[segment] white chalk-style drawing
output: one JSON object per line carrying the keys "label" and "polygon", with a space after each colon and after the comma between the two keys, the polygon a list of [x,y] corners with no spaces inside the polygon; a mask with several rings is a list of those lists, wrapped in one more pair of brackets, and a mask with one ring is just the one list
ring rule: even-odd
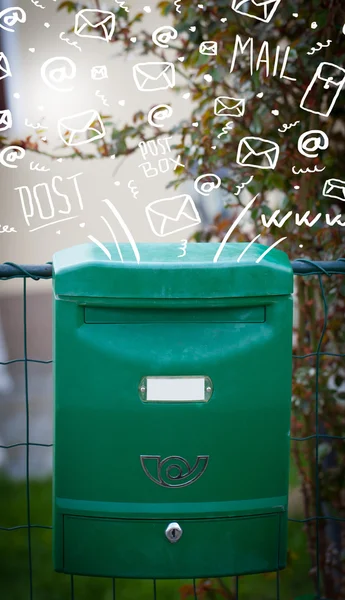
{"label": "white chalk-style drawing", "polygon": [[157,169],[156,167],[152,167],[152,163],[149,161],[139,164],[139,167],[142,167],[145,175],[148,178],[154,177],[160,173],[165,173],[169,170],[170,166],[170,161],[174,166],[173,170],[175,171],[177,167],[185,168],[185,165],[180,162],[182,156],[178,155],[177,159],[170,158],[162,158],[158,160]]}
{"label": "white chalk-style drawing", "polygon": [[280,4],[281,0],[233,0],[232,5],[232,9],[239,14],[262,21],[267,23],[271,20]]}
{"label": "white chalk-style drawing", "polygon": [[14,33],[16,30],[11,28],[18,23],[26,23],[26,12],[20,7],[9,7],[0,11],[0,28],[8,32]]}
{"label": "white chalk-style drawing", "polygon": [[[247,49],[249,62],[250,74],[253,75],[254,70],[259,71],[261,76],[269,77],[271,70],[271,65],[273,64],[272,76],[278,76],[282,79],[287,79],[293,81],[297,79],[286,75],[286,71],[290,55],[291,47],[289,46],[282,48],[278,45],[275,50],[275,57],[272,56],[274,51],[270,46],[268,41],[264,41],[258,51],[258,55],[255,63],[254,48],[254,38],[250,37],[243,43],[240,35],[236,35],[234,49],[230,69],[230,73],[232,73],[236,64],[238,56],[244,54]],[[280,52],[284,50],[284,56],[281,62],[280,58]]]}
{"label": "white chalk-style drawing", "polygon": [[255,262],[257,264],[261,262],[269,253],[283,241],[287,239],[287,237],[286,236],[281,238],[275,242],[263,252],[260,256]]}
{"label": "white chalk-style drawing", "polygon": [[5,167],[15,169],[19,166],[13,163],[17,161],[23,159],[25,155],[25,151],[22,147],[16,146],[7,146],[1,150],[0,155],[0,164]]}
{"label": "white chalk-style drawing", "polygon": [[0,80],[13,76],[10,68],[9,62],[6,56],[3,52],[0,52]]}
{"label": "white chalk-style drawing", "polygon": [[139,265],[140,262],[140,254],[134,238],[125,222],[119,212],[115,207],[110,200],[104,198],[103,202],[105,202],[112,212],[121,226],[127,237],[130,244],[136,260]]}
{"label": "white chalk-style drawing", "polygon": [[[79,172],[75,175],[65,178],[73,182],[73,189],[78,203],[68,195],[57,188],[57,181],[63,182],[62,176],[53,176],[51,184],[45,183],[41,183],[33,186],[32,190],[27,186],[22,186],[13,188],[19,192],[23,214],[26,224],[32,228],[31,220],[38,217],[38,222],[47,221],[30,229],[31,232],[65,221],[75,219],[79,215],[71,216],[72,211],[83,210],[83,202],[78,185],[77,178],[84,173]],[[57,199],[53,198],[53,195],[57,197]],[[61,217],[60,215],[69,215]],[[59,216],[58,220],[55,219]]]}
{"label": "white chalk-style drawing", "polygon": [[193,200],[189,194],[183,194],[169,198],[161,199],[150,203],[145,209],[148,221],[150,225],[152,232],[159,237],[165,237],[186,229],[193,227],[201,223],[201,220]]}
{"label": "white chalk-style drawing", "polygon": [[326,167],[319,169],[317,165],[315,165],[312,169],[310,168],[303,169],[301,168],[297,170],[296,166],[294,165],[292,168],[292,172],[296,175],[310,173],[320,172],[324,171]]}
{"label": "white chalk-style drawing", "polygon": [[139,193],[139,190],[137,186],[135,185],[134,180],[130,180],[128,183],[128,187],[132,193],[132,194],[135,200],[136,199]]}
{"label": "white chalk-style drawing", "polygon": [[[322,116],[328,117],[331,113],[345,83],[345,69],[331,63],[323,62],[318,66],[310,84],[309,84],[301,101],[300,106],[303,110]],[[322,106],[318,106],[315,101],[320,97],[319,103],[322,102]]]}
{"label": "white chalk-style drawing", "polygon": [[115,0],[115,1],[119,6],[119,8],[124,10],[124,11],[128,13],[129,12],[129,8],[125,3],[123,0]]}
{"label": "white chalk-style drawing", "polygon": [[258,194],[251,199],[238,215],[234,221],[225,235],[213,259],[214,263],[218,262],[222,252],[227,242],[238,225],[245,216],[256,200],[260,194]]}
{"label": "white chalk-style drawing", "polygon": [[59,85],[67,80],[71,80],[75,78],[77,70],[75,62],[67,57],[57,56],[45,61],[41,67],[41,77],[46,85],[55,91],[62,92],[68,92],[73,91],[73,87],[64,88]]}
{"label": "white chalk-style drawing", "polygon": [[91,78],[94,80],[102,80],[109,77],[108,76],[107,68],[104,64],[100,66],[93,66],[91,69]]}
{"label": "white chalk-style drawing", "polygon": [[12,115],[11,110],[7,109],[3,110],[0,110],[0,132],[6,131],[7,130],[11,128],[13,123],[12,120]]}
{"label": "white chalk-style drawing", "polygon": [[95,244],[105,253],[109,260],[112,260],[111,254],[109,250],[105,247],[105,245],[92,235],[88,235],[87,238]]}
{"label": "white chalk-style drawing", "polygon": [[37,7],[43,9],[47,8],[46,7],[40,4],[39,1],[40,0],[31,0],[32,3]]}
{"label": "white chalk-style drawing", "polygon": [[156,121],[162,121],[167,119],[171,117],[173,113],[173,109],[168,105],[164,104],[160,104],[155,106],[149,111],[147,120],[150,125],[157,128],[163,128],[164,124]]}
{"label": "white chalk-style drawing", "polygon": [[326,133],[321,130],[310,130],[300,135],[298,142],[298,150],[300,153],[308,158],[318,158],[318,151],[327,149],[329,145],[329,139]]}
{"label": "white chalk-style drawing", "polygon": [[35,126],[32,122],[31,124],[27,118],[25,118],[25,126],[32,128],[36,130],[37,129],[48,129],[48,127],[46,127],[42,126],[38,121],[36,125]]}
{"label": "white chalk-style drawing", "polygon": [[102,94],[101,94],[100,90],[97,90],[95,94],[98,97],[102,100],[103,105],[108,107],[110,106],[108,102],[107,101],[106,97]]}
{"label": "white chalk-style drawing", "polygon": [[332,40],[327,40],[327,43],[325,44],[320,43],[322,42],[317,42],[316,47],[312,47],[310,51],[306,53],[308,54],[306,55],[313,55],[317,52],[324,48],[328,48],[332,42]]}
{"label": "white chalk-style drawing", "polygon": [[152,40],[154,44],[160,47],[165,49],[169,48],[168,41],[177,39],[178,35],[177,31],[174,27],[168,26],[163,26],[156,29],[152,34]]}
{"label": "white chalk-style drawing", "polygon": [[49,172],[50,170],[50,168],[47,168],[43,166],[40,166],[39,163],[37,163],[35,164],[32,160],[30,163],[30,170],[34,171],[45,172]]}
{"label": "white chalk-style drawing", "polygon": [[[293,211],[289,211],[285,215],[281,216],[280,221],[278,221],[277,217],[280,217],[281,211],[278,209],[269,217],[263,214],[261,216],[262,225],[267,228],[269,228],[274,225],[280,229],[293,215]],[[319,220],[323,216],[322,212],[317,214],[309,220],[309,217],[312,211],[307,211],[301,215],[297,212],[294,216],[296,226],[300,227],[301,225],[305,225],[310,228],[314,226]],[[337,215],[335,218],[328,214],[326,214],[325,217],[327,225],[333,226],[339,223],[340,226],[345,226],[345,222],[341,222],[342,215]]]}
{"label": "white chalk-style drawing", "polygon": [[220,96],[215,99],[214,106],[214,113],[216,116],[237,117],[243,117],[245,110],[245,99],[241,99],[224,96]]}
{"label": "white chalk-style drawing", "polygon": [[8,225],[0,225],[0,234],[7,233],[17,233],[17,230],[15,228]]}
{"label": "white chalk-style drawing", "polygon": [[203,55],[210,56],[216,56],[218,52],[218,45],[216,41],[203,41],[199,46],[199,53]]}
{"label": "white chalk-style drawing", "polygon": [[80,46],[78,45],[77,41],[73,41],[73,43],[69,38],[65,37],[66,35],[66,33],[65,32],[61,32],[59,36],[59,38],[63,41],[64,41],[68,44],[75,47],[81,52],[82,50]]}
{"label": "white chalk-style drawing", "polygon": [[183,239],[181,240],[182,246],[178,249],[182,250],[182,254],[178,255],[178,258],[183,257],[186,255],[186,252],[188,241],[187,239]]}
{"label": "white chalk-style drawing", "polygon": [[213,190],[218,189],[221,185],[221,178],[217,175],[213,173],[208,173],[198,177],[194,182],[194,189],[200,194],[204,196],[208,196]]}
{"label": "white chalk-style drawing", "polygon": [[181,14],[181,8],[180,3],[181,5],[181,0],[175,0],[174,3],[175,7],[176,7],[175,9],[177,13]]}
{"label": "white chalk-style drawing", "polygon": [[175,68],[173,63],[167,62],[148,62],[146,63],[139,63],[133,66],[133,75],[136,86],[139,91],[148,92],[163,90],[175,87]]}
{"label": "white chalk-style drawing", "polygon": [[236,262],[239,263],[242,259],[243,257],[249,249],[261,236],[261,234],[257,234],[253,239],[253,240],[246,245],[244,249],[238,257]]}
{"label": "white chalk-style drawing", "polygon": [[114,232],[111,226],[107,220],[104,216],[101,216],[101,218],[104,222],[108,228],[115,244],[120,258],[121,262],[124,262],[123,256],[121,250]]}
{"label": "white chalk-style drawing", "polygon": [[230,130],[233,129],[234,124],[233,121],[228,121],[225,126],[222,128],[222,132],[216,136],[218,137],[216,138],[220,138],[224,135],[227,135]]}
{"label": "white chalk-style drawing", "polygon": [[206,82],[210,83],[214,80],[213,79],[212,75],[208,74],[205,74],[203,77]]}
{"label": "white chalk-style drawing", "polygon": [[288,124],[285,123],[282,125],[283,129],[278,129],[279,132],[284,133],[293,127],[297,126],[300,122],[301,121],[296,121],[296,122]]}
{"label": "white chalk-style drawing", "polygon": [[153,156],[157,156],[161,154],[165,155],[171,152],[171,148],[169,144],[169,140],[171,140],[173,136],[167,136],[154,140],[149,140],[146,142],[142,141],[138,143],[138,148],[139,148],[144,159],[150,154]]}
{"label": "white chalk-style drawing", "polygon": [[266,169],[275,169],[279,156],[279,146],[274,142],[266,139],[255,137],[245,137],[239,143],[236,161],[239,166]]}
{"label": "white chalk-style drawing", "polygon": [[[67,146],[80,146],[101,139],[105,136],[105,129],[100,114],[95,110],[88,110],[81,113],[76,114],[59,119],[58,124],[58,132],[61,139]],[[84,139],[78,141],[78,135],[83,134]],[[95,135],[88,137],[86,136],[91,133]]]}
{"label": "white chalk-style drawing", "polygon": [[323,196],[329,198],[335,198],[345,202],[345,181],[338,179],[334,179],[329,179],[325,182],[323,190]]}
{"label": "white chalk-style drawing", "polygon": [[74,32],[77,36],[85,38],[97,38],[109,42],[112,38],[115,31],[115,14],[109,11],[94,9],[82,9],[76,14]]}
{"label": "white chalk-style drawing", "polygon": [[236,186],[237,188],[237,192],[234,193],[235,196],[238,196],[243,189],[244,189],[246,185],[250,184],[254,178],[254,176],[251,176],[247,181],[242,183],[242,184]]}

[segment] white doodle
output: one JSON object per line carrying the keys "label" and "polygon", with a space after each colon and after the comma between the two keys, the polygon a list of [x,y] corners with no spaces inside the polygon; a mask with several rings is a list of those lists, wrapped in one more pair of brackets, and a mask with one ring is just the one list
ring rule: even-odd
{"label": "white doodle", "polygon": [[259,264],[270,252],[282,242],[288,238],[286,236],[281,238],[275,242],[263,252],[263,254],[254,262],[257,264]]}
{"label": "white doodle", "polygon": [[12,75],[10,67],[9,62],[6,56],[3,52],[0,52],[0,80],[4,79],[8,77],[11,77]]}
{"label": "white doodle", "polygon": [[35,125],[29,122],[29,121],[26,117],[25,119],[25,126],[35,129],[48,129],[48,127],[46,127],[42,126],[39,122]]}
{"label": "white doodle", "polygon": [[105,96],[101,94],[100,90],[97,90],[95,94],[98,97],[102,100],[103,105],[108,107],[110,106],[108,102],[107,101]]}
{"label": "white doodle", "polygon": [[39,1],[40,0],[31,0],[32,3],[37,7],[43,9],[47,8],[46,7],[40,4]]}
{"label": "white doodle", "polygon": [[33,162],[30,162],[30,170],[35,171],[43,172],[47,172],[50,171],[50,168],[49,168],[43,167],[45,166],[40,167],[39,163],[34,164]]}
{"label": "white doodle", "polygon": [[174,40],[178,37],[178,33],[176,29],[170,26],[165,26],[157,28],[152,35],[152,40],[154,44],[160,47],[166,49],[170,47],[168,43],[170,40]]}
{"label": "white doodle", "polygon": [[[64,81],[74,79],[77,71],[76,65],[74,61],[66,57],[57,56],[47,60],[43,64],[41,68],[41,78],[46,85],[55,91],[62,92],[68,92],[73,91],[73,87],[63,88],[65,87],[58,87],[57,84],[60,86]],[[52,69],[51,66],[55,66]]]}
{"label": "white doodle", "polygon": [[[276,210],[268,219],[263,213],[261,216],[262,225],[267,228],[269,228],[274,225],[280,229],[291,217],[295,220],[295,225],[299,227],[304,225],[310,228],[314,226],[324,215],[322,213],[318,213],[309,220],[310,215],[310,211],[306,211],[305,213],[301,215],[298,213],[293,214],[293,211],[290,211],[281,217],[280,222],[276,219],[280,216],[281,210]],[[332,226],[338,224],[341,226],[345,226],[345,222],[341,222],[342,215],[337,215],[335,218],[328,214],[325,215],[326,224]]]}
{"label": "white doodle", "polygon": [[279,156],[279,146],[274,142],[266,139],[255,137],[245,137],[239,143],[236,161],[239,166],[244,167],[249,167],[265,169],[275,169]]}
{"label": "white doodle", "polygon": [[173,170],[174,172],[178,167],[185,168],[185,165],[180,162],[182,156],[178,155],[177,159],[173,159],[172,157],[159,159],[157,165],[157,169],[156,167],[152,167],[152,163],[149,161],[140,164],[139,167],[142,167],[145,175],[148,178],[154,177],[161,173],[165,173],[171,168],[170,161],[174,165]]}
{"label": "white doodle", "polygon": [[132,193],[132,194],[135,200],[136,199],[139,193],[139,191],[138,187],[134,184],[134,180],[130,180],[128,183],[128,187]]}
{"label": "white doodle", "polygon": [[304,169],[301,168],[297,170],[296,166],[294,165],[292,168],[292,172],[296,175],[310,173],[320,172],[324,171],[326,167],[319,169],[317,165],[315,165],[312,169],[308,168]]}
{"label": "white doodle", "polygon": [[268,23],[271,20],[280,4],[281,0],[233,0],[231,7],[236,13]]}
{"label": "white doodle", "polygon": [[107,199],[103,200],[107,205],[116,218],[126,235],[130,244],[135,257],[138,264],[140,263],[140,254],[138,248],[132,235],[128,227],[120,214],[113,204]]}
{"label": "white doodle", "polygon": [[[67,146],[80,146],[102,139],[105,135],[105,129],[100,114],[95,110],[87,110],[87,111],[59,119],[58,124],[58,132],[61,139]],[[80,134],[84,134],[84,139],[78,141],[78,137]],[[93,136],[87,137],[90,133]]]}
{"label": "white doodle", "polygon": [[180,3],[181,5],[181,0],[175,0],[174,2],[176,13],[177,11],[180,15],[181,13],[181,8]]}
{"label": "white doodle", "polygon": [[77,36],[85,38],[97,38],[109,42],[112,38],[115,31],[115,16],[113,12],[95,9],[82,9],[76,14],[74,32]]}
{"label": "white doodle", "polygon": [[249,249],[261,236],[261,234],[258,234],[246,245],[244,249],[238,257],[236,262],[239,263],[242,259],[243,257]]}
{"label": "white doodle", "polygon": [[223,136],[223,135],[227,135],[230,130],[233,129],[234,123],[231,121],[227,122],[226,125],[222,128],[222,132],[216,136],[219,138]]}
{"label": "white doodle", "polygon": [[164,124],[156,121],[162,121],[167,119],[171,117],[173,113],[173,109],[168,105],[164,104],[160,104],[155,106],[149,111],[148,116],[148,123],[152,126],[158,128],[163,128]]}
{"label": "white doodle", "polygon": [[298,144],[298,150],[300,153],[308,158],[318,158],[318,150],[324,150],[328,148],[329,144],[329,139],[327,135],[323,131],[319,130],[311,130],[306,132],[299,137]]}
{"label": "white doodle", "polygon": [[210,56],[216,56],[218,52],[218,45],[216,41],[203,41],[199,46],[199,53],[203,55]]}
{"label": "white doodle", "polygon": [[119,5],[120,9],[122,9],[126,12],[128,13],[129,11],[129,7],[127,6],[126,5],[124,1],[120,0],[115,0],[115,2]]}
{"label": "white doodle", "polygon": [[108,228],[115,244],[120,258],[121,262],[124,262],[123,256],[121,250],[114,232],[111,226],[104,216],[101,216],[101,218],[104,222]]}
{"label": "white doodle", "polygon": [[8,7],[1,11],[0,12],[0,28],[8,32],[14,33],[16,30],[11,28],[17,23],[26,23],[26,14],[24,10],[20,7]]}
{"label": "white doodle", "polygon": [[22,147],[16,146],[7,146],[1,150],[0,155],[0,164],[4,166],[12,169],[16,169],[19,165],[11,164],[23,159],[25,155],[25,151]]}
{"label": "white doodle", "polygon": [[[78,217],[78,215],[70,216],[74,205],[74,213],[83,210],[83,203],[79,188],[77,178],[84,173],[78,173],[65,179],[73,181],[73,191],[77,201],[76,203],[75,198],[71,200],[68,194],[62,192],[57,189],[57,181],[63,182],[62,176],[56,176],[52,178],[51,186],[47,183],[41,183],[34,186],[32,190],[27,186],[21,186],[13,189],[19,192],[24,219],[29,227],[32,225],[31,220],[37,218],[39,223],[42,221],[50,221],[34,227],[31,232],[36,231],[45,227]],[[57,220],[53,220],[61,215],[70,215],[67,217],[60,218]],[[53,193],[58,199],[53,200]]]}
{"label": "white doodle", "polygon": [[214,106],[214,114],[217,116],[223,116],[235,118],[236,117],[243,117],[245,110],[245,99],[241,99],[224,96],[220,96],[215,99]]}
{"label": "white doodle", "polygon": [[284,133],[293,127],[297,126],[300,122],[301,121],[296,121],[296,122],[288,124],[285,123],[282,125],[283,129],[278,129],[279,132]]}
{"label": "white doodle", "polygon": [[[337,100],[342,90],[345,80],[345,69],[331,63],[323,62],[318,67],[301,101],[300,106],[303,110],[326,117],[330,115]],[[315,98],[321,98],[324,106],[315,106]]]}
{"label": "white doodle", "polygon": [[213,173],[208,173],[198,177],[194,182],[194,189],[200,194],[204,196],[208,196],[213,190],[218,189],[221,185],[221,178],[217,175]]}
{"label": "white doodle", "polygon": [[12,118],[12,114],[10,110],[8,109],[4,109],[6,110],[0,110],[0,132],[6,131],[7,130],[11,128],[13,123]]}
{"label": "white doodle", "polygon": [[133,75],[136,86],[139,91],[148,92],[163,90],[175,87],[175,68],[173,63],[165,62],[148,62],[146,63],[139,63],[133,66]]}
{"label": "white doodle", "polygon": [[250,184],[254,178],[254,176],[251,176],[247,181],[242,183],[242,184],[236,186],[238,191],[233,194],[236,196],[238,196],[243,189],[244,189],[246,185]]}
{"label": "white doodle", "polygon": [[192,198],[187,194],[183,194],[174,197],[161,199],[153,202],[148,205],[145,210],[152,232],[159,237],[165,237],[186,229],[200,224],[201,220]]}
{"label": "white doodle", "polygon": [[139,142],[138,146],[144,159],[150,154],[153,156],[157,156],[160,154],[164,155],[170,153],[171,149],[169,144],[169,140],[171,140],[173,136],[167,136],[156,140],[150,140],[146,142]]}
{"label": "white doodle", "polygon": [[13,227],[8,226],[10,225],[0,225],[0,234],[7,233],[17,233],[17,230]]}
{"label": "white doodle", "polygon": [[219,246],[213,259],[214,263],[218,262],[221,255],[227,242],[238,225],[248,212],[251,208],[258,197],[260,195],[258,194],[251,199],[238,215],[228,230]]}
{"label": "white doodle", "polygon": [[111,254],[109,250],[105,247],[105,245],[92,235],[88,235],[87,238],[95,244],[105,253],[109,260],[112,260]]}
{"label": "white doodle", "polygon": [[188,241],[187,239],[183,239],[181,240],[182,246],[178,249],[182,250],[182,254],[178,255],[178,258],[183,257],[186,255],[186,252]]}
{"label": "white doodle", "polygon": [[342,201],[345,201],[345,181],[332,178],[334,179],[329,179],[325,182],[323,190],[323,196],[329,198],[335,198]]}
{"label": "white doodle", "polygon": [[322,42],[317,42],[316,47],[312,47],[310,51],[306,53],[308,54],[306,55],[313,55],[317,52],[318,52],[323,48],[328,48],[332,42],[332,40],[327,40],[327,43],[325,44],[320,43]]}
{"label": "white doodle", "polygon": [[[254,72],[254,69],[267,77],[271,74],[271,58],[273,58],[273,52],[269,45],[269,42],[265,41],[262,44],[259,50],[256,63],[254,58],[254,38],[248,38],[244,44],[242,42],[241,35],[236,35],[234,48],[230,71],[231,74],[235,67],[238,55],[243,55],[246,50],[247,46],[249,46],[249,62],[251,76]],[[290,54],[291,48],[289,45],[283,49],[278,45],[275,51],[275,55],[273,63],[273,67],[272,76],[278,76],[282,79],[287,79],[292,81],[296,81],[296,78],[289,77],[286,73],[287,65]],[[280,63],[280,54],[281,50],[284,51],[284,56],[279,74],[278,70]]]}
{"label": "white doodle", "polygon": [[109,77],[108,76],[107,68],[105,65],[97,66],[92,67],[91,72],[91,78],[94,80],[102,80]]}
{"label": "white doodle", "polygon": [[68,44],[75,47],[76,48],[81,52],[82,50],[80,46],[78,45],[77,41],[72,42],[69,38],[65,37],[66,35],[66,33],[65,32],[61,32],[59,36],[59,38],[63,41],[64,41]]}

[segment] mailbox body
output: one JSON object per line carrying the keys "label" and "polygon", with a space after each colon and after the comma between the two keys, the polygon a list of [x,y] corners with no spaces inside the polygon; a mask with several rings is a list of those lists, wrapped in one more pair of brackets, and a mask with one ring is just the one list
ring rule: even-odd
{"label": "mailbox body", "polygon": [[[178,258],[178,244],[139,244],[141,264],[134,262],[130,247],[122,244],[123,262],[109,261],[96,246],[84,245],[62,251],[54,255],[54,350],[55,388],[54,493],[54,562],[56,570],[68,573],[131,578],[179,578],[220,576],[270,571],[282,568],[286,565],[292,342],[292,270],[286,255],[274,249],[259,265],[254,262],[266,248],[254,244],[238,264],[244,244],[226,244],[218,263],[211,262],[219,244],[189,244],[186,258]],[[178,522],[183,535],[177,543],[171,543],[164,533],[171,522]],[[107,245],[114,256],[116,247]]]}

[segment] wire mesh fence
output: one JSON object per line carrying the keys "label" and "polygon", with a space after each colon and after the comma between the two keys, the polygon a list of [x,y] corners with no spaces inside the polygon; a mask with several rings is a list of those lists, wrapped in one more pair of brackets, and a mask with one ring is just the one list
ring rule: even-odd
{"label": "wire mesh fence", "polygon": [[[320,318],[313,321],[306,317],[306,323],[301,323],[303,344],[294,343],[300,350],[306,347],[305,339],[310,352],[295,353],[294,386],[293,401],[298,408],[303,401],[309,407],[302,412],[293,411],[291,446],[293,461],[301,478],[303,518],[290,517],[289,535],[295,535],[292,528],[296,525],[304,530],[306,538],[309,586],[299,586],[300,573],[289,588],[282,588],[281,581],[284,572],[277,571],[269,576],[264,575],[267,592],[260,585],[256,576],[244,576],[228,579],[176,581],[169,588],[161,586],[159,581],[145,582],[145,589],[137,585],[129,592],[120,580],[110,579],[108,587],[94,592],[90,597],[110,599],[131,597],[154,598],[215,598],[222,597],[234,600],[254,598],[265,600],[303,600],[337,600],[345,597],[345,476],[344,453],[345,403],[345,387],[335,390],[324,384],[322,371],[332,365],[332,377],[338,377],[345,354],[345,340],[341,339],[338,345],[328,333],[330,314],[330,301],[336,297],[337,303],[345,288],[345,259],[323,262],[300,259],[292,263],[296,281],[296,295],[299,305],[304,302],[309,306],[319,303]],[[0,279],[4,281],[16,278],[22,280],[23,300],[23,356],[0,362],[7,366],[22,362],[23,369],[25,400],[25,439],[17,443],[0,445],[0,449],[24,448],[25,454],[25,485],[21,488],[25,496],[25,521],[11,526],[3,526],[0,510],[0,536],[10,536],[21,530],[26,537],[25,549],[26,573],[17,572],[15,576],[25,580],[25,593],[22,597],[14,594],[13,598],[35,600],[43,598],[86,598],[85,593],[77,590],[80,576],[54,575],[69,581],[63,592],[36,592],[34,563],[35,557],[34,531],[40,530],[52,531],[51,524],[36,522],[33,516],[31,492],[30,453],[33,447],[51,448],[52,444],[33,442],[30,436],[30,394],[29,367],[31,363],[50,365],[52,360],[37,360],[28,354],[27,307],[27,279],[38,281],[52,278],[52,267],[50,263],[43,265],[19,265],[5,262],[0,268]],[[333,423],[324,408],[326,397],[337,395],[342,409]],[[324,491],[325,487],[335,483],[334,470],[344,483],[338,487],[342,501],[335,502]],[[301,556],[294,556],[289,546],[288,570],[296,569]],[[301,383],[302,362],[307,361],[307,380]],[[314,324],[315,332],[304,329],[307,324]],[[300,280],[313,282],[311,286],[299,285]],[[341,298],[337,313],[345,308]],[[5,598],[1,589],[1,572],[0,568],[0,597]],[[328,283],[334,279],[338,280],[336,286]],[[331,450],[325,453],[325,443]],[[340,324],[337,331],[343,336]],[[0,562],[6,563],[6,554]],[[301,396],[310,393],[307,399]],[[6,548],[7,541],[0,548]],[[301,447],[308,449],[302,453]],[[329,480],[328,472],[333,479]]]}

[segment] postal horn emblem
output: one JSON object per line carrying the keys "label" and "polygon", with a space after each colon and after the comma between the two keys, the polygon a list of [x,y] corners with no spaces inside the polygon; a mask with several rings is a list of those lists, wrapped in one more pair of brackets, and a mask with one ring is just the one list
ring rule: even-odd
{"label": "postal horn emblem", "polygon": [[203,455],[198,456],[193,467],[190,466],[187,460],[179,456],[172,456],[162,459],[160,455],[141,455],[140,459],[143,470],[149,479],[158,485],[165,487],[185,487],[194,483],[199,479],[206,470],[209,460],[209,456]]}

